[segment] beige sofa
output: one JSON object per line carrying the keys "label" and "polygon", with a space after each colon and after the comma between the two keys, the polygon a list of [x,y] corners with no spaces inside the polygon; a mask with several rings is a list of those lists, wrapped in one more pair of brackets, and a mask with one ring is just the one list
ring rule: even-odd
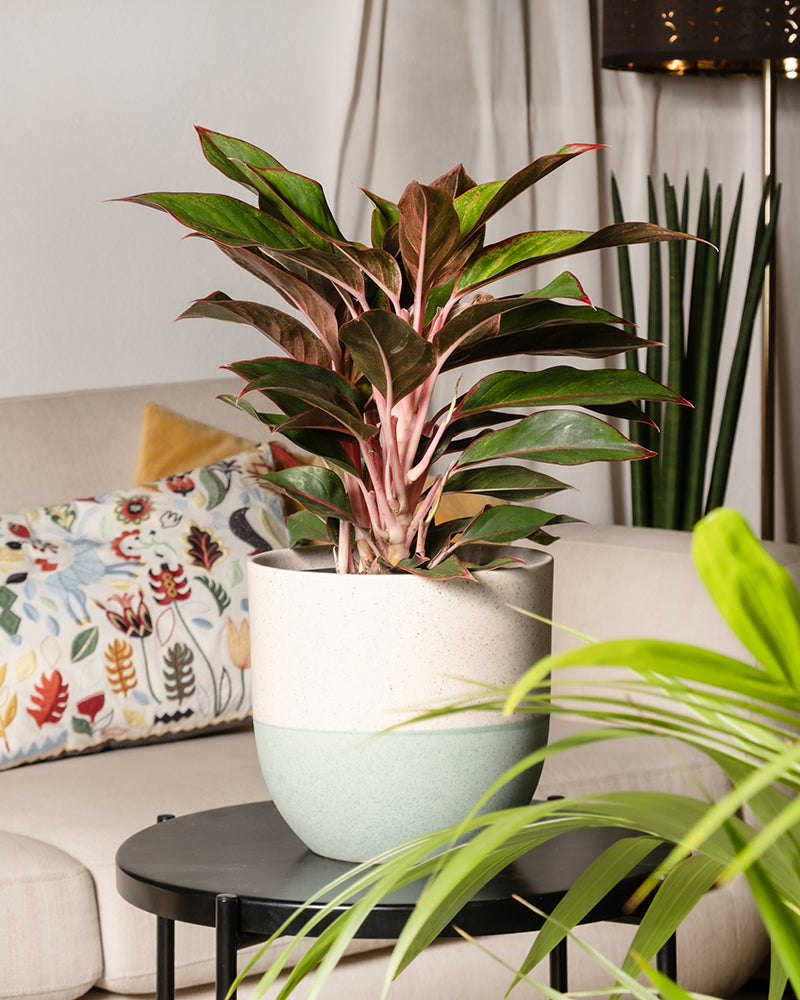
{"label": "beige sofa", "polygon": [[[250,732],[243,730],[28,764],[0,772],[0,998],[55,1000],[148,997],[155,989],[155,918],[122,901],[115,888],[114,856],[120,842],[164,813],[179,814],[266,797]],[[213,398],[228,382],[212,381],[0,401],[0,516],[28,505],[49,504],[132,484],[143,403],[151,399],[185,415],[252,437],[251,423]],[[686,534],[570,525],[552,551],[556,560],[555,619],[599,637],[640,633],[691,640],[724,651],[740,652],[694,577]],[[742,984],[762,962],[768,946],[755,909],[742,883],[711,892],[680,932],[678,944],[679,980],[690,989],[725,995]],[[569,763],[564,759],[547,764],[540,788],[542,795],[603,788],[686,789],[687,780],[671,751],[658,745],[624,742],[621,749],[596,751]],[[464,942],[437,943],[396,982],[389,995],[397,1000],[448,997],[470,1000],[502,996],[509,981],[506,971]],[[178,925],[176,983],[181,1000],[212,998],[214,935],[211,929]],[[357,1000],[378,997],[386,959],[386,942],[361,942],[339,968],[324,995]],[[621,957],[632,930],[623,926],[600,925],[585,929],[587,937],[613,957]],[[527,936],[510,936],[489,942],[507,961],[518,962],[527,950]],[[588,986],[596,972],[581,954],[571,956],[571,986]],[[774,552],[800,580],[800,547],[777,546]],[[706,765],[693,760],[708,788],[720,790],[720,778]],[[14,654],[0,633],[0,666]]]}

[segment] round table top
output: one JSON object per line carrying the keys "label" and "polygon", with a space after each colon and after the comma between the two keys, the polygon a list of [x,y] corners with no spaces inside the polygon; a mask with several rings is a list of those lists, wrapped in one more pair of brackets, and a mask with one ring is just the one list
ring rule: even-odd
{"label": "round table top", "polygon": [[[238,895],[238,932],[268,937],[303,903],[333,880],[354,869],[354,864],[327,859],[309,851],[289,829],[272,802],[264,801],[200,812],[162,821],[135,834],[123,843],[117,853],[117,885],[122,897],[143,910],[184,922],[214,926],[217,894]],[[515,894],[545,913],[549,913],[591,861],[616,840],[633,835],[631,831],[607,828],[567,832],[532,850],[504,870],[476,894],[459,914],[458,925],[473,936],[539,929],[543,919],[513,898]],[[389,939],[398,936],[417,898],[422,883],[415,883],[398,891],[372,910],[357,937]],[[664,854],[659,851],[638,866],[594,909],[585,922],[622,918],[625,901]],[[322,907],[329,897],[322,897],[315,907]]]}

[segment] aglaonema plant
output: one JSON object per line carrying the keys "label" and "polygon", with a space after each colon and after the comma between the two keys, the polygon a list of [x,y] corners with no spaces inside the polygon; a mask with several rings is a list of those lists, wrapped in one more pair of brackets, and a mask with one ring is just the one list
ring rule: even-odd
{"label": "aglaonema plant", "polygon": [[[213,167],[257,196],[257,205],[223,194],[153,192],[123,199],[167,211],[197,235],[211,240],[228,258],[279,293],[294,312],[216,292],[194,303],[182,316],[222,319],[252,325],[286,353],[228,364],[246,383],[240,395],[224,397],[319,461],[269,473],[263,477],[301,507],[289,520],[292,542],[327,540],[334,542],[338,572],[389,572],[397,569],[439,577],[468,576],[477,563],[461,555],[468,543],[550,539],[546,528],[560,518],[533,505],[568,486],[530,465],[636,460],[653,453],[618,432],[605,417],[647,421],[641,401],[682,402],[680,395],[636,371],[556,366],[539,371],[503,370],[459,388],[441,405],[434,394],[443,374],[472,364],[514,356],[559,355],[603,359],[647,344],[617,317],[592,305],[578,278],[566,271],[540,289],[495,298],[485,290],[495,282],[544,262],[603,248],[687,237],[649,223],[612,224],[596,232],[569,230],[523,232],[487,243],[486,223],[545,175],[596,146],[571,144],[524,167],[507,180],[476,184],[460,165],[428,185],[412,181],[396,203],[365,191],[373,206],[370,247],[343,236],[318,182],[284,168],[274,157],[250,143],[198,128],[203,152]],[[473,493],[488,499],[477,515],[442,520],[435,516],[444,494]]]}

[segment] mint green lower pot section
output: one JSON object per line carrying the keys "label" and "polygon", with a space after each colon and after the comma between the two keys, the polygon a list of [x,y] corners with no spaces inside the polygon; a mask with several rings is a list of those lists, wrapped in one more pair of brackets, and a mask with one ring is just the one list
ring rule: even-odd
{"label": "mint green lower pot section", "polygon": [[[482,684],[492,690],[508,688],[550,649],[550,627],[518,609],[551,619],[553,557],[535,549],[492,547],[492,557],[504,552],[521,561],[512,568],[476,572],[474,580],[435,581],[405,573],[353,576],[332,573],[332,556],[325,548],[263,553],[248,563],[253,709],[259,757],[268,792],[288,824],[308,847],[321,855],[351,861],[365,861],[412,838],[462,821],[499,776],[547,740],[547,715],[511,717],[490,709],[418,719],[419,714],[480,696]],[[534,770],[509,786],[491,804],[493,808],[522,804],[531,799],[539,774]]]}
{"label": "mint green lower pot section", "polygon": [[[368,859],[403,842],[448,825],[466,816],[492,781],[547,740],[547,716],[472,728],[366,733],[307,731],[255,723],[255,734],[261,767],[268,776],[270,791],[285,821],[312,851],[342,860],[357,861]],[[536,766],[496,792],[482,811],[505,808],[531,800],[542,768]]]}

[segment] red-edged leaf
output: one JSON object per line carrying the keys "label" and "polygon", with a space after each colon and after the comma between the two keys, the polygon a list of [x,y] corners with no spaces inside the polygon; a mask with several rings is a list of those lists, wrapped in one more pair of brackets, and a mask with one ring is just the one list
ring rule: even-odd
{"label": "red-edged leaf", "polygon": [[305,509],[323,518],[332,517],[354,523],[358,523],[351,508],[341,479],[331,470],[315,466],[299,466],[266,474],[262,478],[296,501]]}
{"label": "red-edged leaf", "polygon": [[217,194],[162,192],[152,192],[119,200],[148,206],[166,211],[184,225],[223,244],[230,246],[246,246],[259,245],[272,248],[284,248],[303,247],[303,243],[286,225],[247,203],[228,196]]}
{"label": "red-edged leaf", "polygon": [[434,370],[436,360],[433,348],[404,320],[392,313],[381,310],[373,310],[365,313],[357,320],[343,326],[340,335],[362,373],[378,390],[384,398],[388,398],[390,392],[394,404],[420,385]]}
{"label": "red-edged leaf", "polygon": [[234,300],[218,290],[206,298],[196,301],[178,318],[208,318],[236,322],[254,327],[293,358],[308,364],[326,367],[331,364],[331,357],[326,347],[313,332],[296,318],[278,309],[256,302]]}
{"label": "red-edged leaf", "polygon": [[566,465],[572,465],[595,461],[617,461],[650,457],[653,453],[631,441],[602,420],[580,411],[560,410],[541,410],[509,427],[483,435],[467,447],[458,463],[459,467],[505,458],[517,458]]}
{"label": "red-edged leaf", "polygon": [[454,204],[461,221],[461,228],[464,233],[471,232],[482,226],[497,212],[529,187],[560,166],[584,152],[595,150],[602,147],[595,144],[569,144],[556,152],[539,158],[523,168],[506,181],[490,182],[473,187],[456,199]]}
{"label": "red-edged leaf", "polygon": [[261,252],[245,247],[232,247],[217,243],[217,247],[235,263],[276,290],[288,303],[306,316],[309,323],[326,345],[332,357],[339,357],[338,330],[335,308],[340,300],[338,292],[329,288],[331,301],[301,276],[290,271],[273,261],[267,260]]}
{"label": "red-edged leaf", "polygon": [[66,709],[68,698],[68,685],[63,679],[59,671],[55,669],[49,675],[43,674],[35,686],[34,692],[31,696],[31,704],[26,710],[40,728],[49,723],[55,723],[60,719]]}
{"label": "red-edged leaf", "polygon": [[453,270],[455,252],[461,241],[460,223],[452,201],[444,191],[413,182],[406,187],[399,201],[399,241],[403,264],[412,287],[426,291],[435,284],[445,281],[460,270],[460,265]]}
{"label": "red-edged leaf", "polygon": [[477,253],[459,276],[456,287],[458,291],[465,292],[543,262],[575,254],[605,248],[663,241],[687,240],[693,237],[648,223],[631,222],[615,224],[602,228],[596,232],[565,230],[522,233],[486,247]]}

